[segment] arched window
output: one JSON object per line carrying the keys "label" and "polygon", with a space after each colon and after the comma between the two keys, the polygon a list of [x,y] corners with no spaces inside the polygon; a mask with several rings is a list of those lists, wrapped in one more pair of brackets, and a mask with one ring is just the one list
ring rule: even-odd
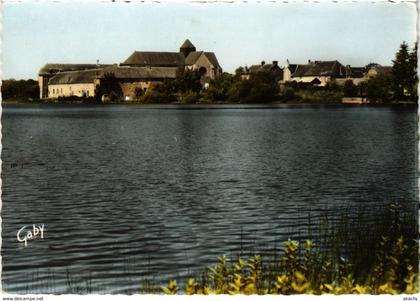
{"label": "arched window", "polygon": [[204,67],[200,67],[198,70],[199,74],[202,76],[206,75],[207,71],[208,70]]}

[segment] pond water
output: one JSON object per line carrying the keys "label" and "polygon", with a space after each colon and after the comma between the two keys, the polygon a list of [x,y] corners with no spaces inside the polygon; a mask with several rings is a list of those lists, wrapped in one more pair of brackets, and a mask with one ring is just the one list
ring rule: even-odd
{"label": "pond water", "polygon": [[[392,202],[398,202],[411,211],[417,200],[416,145],[417,118],[416,109],[399,109],[383,107],[274,107],[242,106],[192,107],[117,105],[95,106],[70,105],[4,105],[2,119],[2,220],[3,290],[13,293],[65,293],[70,283],[82,286],[88,283],[92,292],[109,293],[138,293],[139,284],[147,278],[163,282],[170,278],[183,278],[215,262],[221,254],[231,255],[243,250],[268,248],[289,238],[305,238],[309,223],[318,223],[321,216],[338,214],[348,207],[365,209],[372,223],[381,218],[380,210]],[[19,228],[44,224],[44,239],[29,240],[26,247],[15,238]]]}

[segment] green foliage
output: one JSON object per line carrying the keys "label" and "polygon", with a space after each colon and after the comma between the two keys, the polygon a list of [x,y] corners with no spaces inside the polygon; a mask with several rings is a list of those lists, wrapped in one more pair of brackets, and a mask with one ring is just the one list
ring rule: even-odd
{"label": "green foliage", "polygon": [[403,42],[393,61],[392,72],[393,89],[395,98],[398,100],[404,100],[408,98],[414,99],[417,95],[417,85],[418,81],[417,74],[417,43],[410,53],[409,46],[404,42]]}
{"label": "green foliage", "polygon": [[96,86],[95,92],[95,96],[97,100],[101,100],[103,95],[108,97],[110,101],[116,101],[120,100],[123,94],[122,89],[119,83],[119,82],[115,76],[114,73],[105,73],[103,78],[100,80],[100,84]]}
{"label": "green foliage", "polygon": [[165,294],[170,295],[175,295],[178,291],[178,289],[176,281],[172,280],[170,280],[167,286],[168,287],[162,287],[162,290]]}
{"label": "green foliage", "polygon": [[352,80],[346,80],[344,84],[343,89],[344,96],[349,97],[355,97],[358,93],[358,89],[356,85],[355,86]]}
{"label": "green foliage", "polygon": [[177,94],[177,99],[179,103],[189,104],[196,103],[198,100],[198,94],[195,92],[191,90],[189,90],[184,93],[181,93]]}
{"label": "green foliage", "polygon": [[142,88],[138,87],[136,87],[135,90],[135,95],[136,99],[140,99],[140,97],[144,95],[144,90]]}
{"label": "green foliage", "polygon": [[[299,252],[299,241],[286,241],[284,254],[281,258],[280,268],[274,272],[276,276],[273,281],[270,276],[271,272],[268,264],[262,262],[261,256],[256,255],[247,260],[242,258],[230,262],[225,258],[208,271],[208,278],[204,277],[201,282],[191,278],[187,280],[184,291],[187,295],[200,294],[243,294],[247,295],[258,294],[281,294],[285,295],[296,294],[399,294],[403,293],[410,294],[418,293],[418,272],[413,265],[407,264],[406,252],[410,249],[402,237],[388,242],[392,247],[389,252],[385,251],[378,255],[378,259],[370,277],[365,280],[355,278],[353,274],[347,271],[348,268],[344,262],[333,265],[331,259],[324,257],[311,251],[313,242],[306,240],[303,255]],[[177,294],[178,288],[175,281],[170,281],[167,287],[162,287],[162,291],[166,294]],[[382,256],[387,253],[386,257]]]}
{"label": "green foliage", "polygon": [[239,79],[234,77],[234,76],[230,74],[225,72],[215,79],[211,81],[209,86],[207,90],[206,89],[203,96],[207,99],[213,102],[224,102],[228,100],[229,95],[229,91],[232,86],[232,85]]}
{"label": "green foliage", "polygon": [[170,84],[171,83],[165,84],[165,82],[162,84],[151,84],[144,95],[141,98],[142,102],[149,103],[167,103],[176,102],[177,100],[176,95],[168,91]]}
{"label": "green foliage", "polygon": [[228,92],[228,100],[233,102],[250,103],[257,103],[270,102],[275,100],[279,92],[279,86],[277,82],[274,77],[274,75],[268,72],[259,72],[261,73],[252,74],[248,80],[239,80],[233,83],[231,87]]}
{"label": "green foliage", "polygon": [[8,80],[3,80],[1,86],[2,100],[34,100],[39,99],[40,92],[39,90],[39,86],[37,81],[31,79],[27,80],[17,80],[12,79]]}
{"label": "green foliage", "polygon": [[[352,226],[350,232],[336,227],[332,229],[327,226],[321,230],[325,235],[326,242],[322,239],[317,243],[309,239],[302,243],[292,240],[285,241],[283,252],[280,258],[272,258],[259,255],[229,259],[224,256],[220,257],[216,265],[208,269],[200,280],[189,278],[183,292],[189,295],[196,294],[243,294],[247,295],[258,294],[399,294],[414,294],[419,292],[418,281],[418,255],[417,222],[415,217],[401,214],[396,205],[392,205],[390,209],[384,214],[384,222],[376,230],[377,236],[367,235],[363,219],[360,215],[354,220],[340,223],[342,227]],[[179,288],[171,281],[168,286],[162,288],[164,293],[173,294],[177,292]],[[323,243],[332,246],[327,250],[322,247]],[[360,237],[360,233],[365,233],[365,237]]]}
{"label": "green foliage", "polygon": [[371,102],[375,103],[386,103],[392,100],[392,94],[390,88],[392,85],[392,78],[389,76],[380,74],[369,79],[364,87],[365,95],[369,98]]}
{"label": "green foliage", "polygon": [[298,99],[298,96],[296,94],[294,89],[289,87],[285,87],[282,92],[281,95],[282,99],[287,102],[288,101],[294,100]]}
{"label": "green foliage", "polygon": [[180,67],[177,71],[176,78],[174,82],[172,83],[174,84],[173,89],[175,89],[171,92],[176,92],[185,93],[191,91],[195,93],[199,93],[201,91],[202,87],[200,80],[201,80],[201,76],[198,71],[181,68]]}
{"label": "green foliage", "polygon": [[327,88],[317,88],[313,87],[315,88],[302,89],[297,91],[295,94],[297,96],[303,101],[311,103],[340,103],[343,96],[343,92],[339,91],[330,90]]}

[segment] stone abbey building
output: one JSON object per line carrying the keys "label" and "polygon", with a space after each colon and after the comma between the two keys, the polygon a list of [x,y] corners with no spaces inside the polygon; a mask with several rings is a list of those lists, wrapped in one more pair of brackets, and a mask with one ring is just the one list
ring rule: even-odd
{"label": "stone abbey building", "polygon": [[155,52],[135,51],[123,63],[112,65],[88,64],[47,64],[40,69],[38,78],[39,82],[41,99],[71,96],[86,97],[94,96],[96,86],[99,85],[105,74],[112,73],[118,81],[122,89],[124,98],[128,100],[135,97],[136,90],[141,89],[146,92],[151,84],[161,82],[166,79],[174,79],[179,68],[194,70],[199,72],[201,76],[201,80],[203,84],[215,78],[222,73],[222,69],[219,64],[216,56],[213,52],[197,51],[194,45],[187,39],[181,46],[178,52]]}

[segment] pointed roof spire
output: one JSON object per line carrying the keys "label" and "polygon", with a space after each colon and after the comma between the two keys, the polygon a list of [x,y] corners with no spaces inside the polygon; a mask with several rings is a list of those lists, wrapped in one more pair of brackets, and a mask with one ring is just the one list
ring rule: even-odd
{"label": "pointed roof spire", "polygon": [[183,44],[182,44],[180,48],[182,49],[185,48],[185,49],[194,48],[195,50],[195,47],[191,42],[189,39],[186,39]]}

